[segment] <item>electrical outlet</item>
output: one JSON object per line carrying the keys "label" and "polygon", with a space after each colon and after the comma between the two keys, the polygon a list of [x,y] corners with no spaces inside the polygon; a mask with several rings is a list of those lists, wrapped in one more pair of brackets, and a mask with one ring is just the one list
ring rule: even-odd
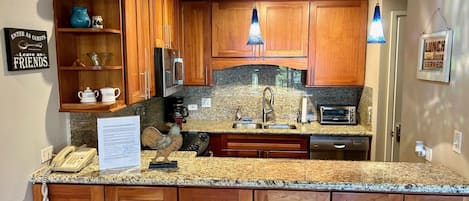
{"label": "electrical outlet", "polygon": [[461,153],[462,145],[462,132],[457,130],[454,130],[453,141],[453,151],[460,154]]}
{"label": "electrical outlet", "polygon": [[193,111],[194,110],[198,110],[198,105],[196,104],[188,104],[188,110]]}
{"label": "electrical outlet", "polygon": [[424,146],[425,154],[425,160],[430,161],[431,163],[432,159],[432,148],[428,147],[429,146]]}
{"label": "electrical outlet", "polygon": [[41,163],[43,163],[51,159],[52,158],[53,150],[53,146],[51,145],[46,147],[42,149],[41,150]]}
{"label": "electrical outlet", "polygon": [[202,98],[201,101],[202,105],[201,103],[201,107],[211,107],[211,98]]}

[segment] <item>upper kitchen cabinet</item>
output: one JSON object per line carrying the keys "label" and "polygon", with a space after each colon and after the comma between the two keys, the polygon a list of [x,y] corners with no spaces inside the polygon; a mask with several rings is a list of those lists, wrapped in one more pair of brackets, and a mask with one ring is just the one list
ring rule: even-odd
{"label": "upper kitchen cabinet", "polygon": [[153,36],[154,46],[157,47],[164,48],[179,49],[178,38],[178,14],[179,0],[152,0],[152,11],[153,23],[152,27],[154,28]]}
{"label": "upper kitchen cabinet", "polygon": [[[308,41],[308,33],[309,1],[303,1],[260,2],[248,1],[238,2],[230,1],[212,2],[212,69],[221,69],[240,65],[253,64],[262,64],[283,65],[298,69],[307,69]],[[253,8],[257,6],[261,33],[264,41],[264,45],[256,46],[247,45],[248,36]]]}
{"label": "upper kitchen cabinet", "polygon": [[302,57],[306,58],[308,55],[308,44],[309,2],[305,1],[287,1],[285,2],[259,2],[259,9],[261,33],[264,40],[264,45],[260,53],[260,56],[269,57]]}
{"label": "upper kitchen cabinet", "polygon": [[155,95],[154,80],[154,65],[152,40],[153,30],[151,25],[152,21],[152,0],[124,0],[125,24],[125,50],[126,82],[127,91],[126,96],[128,105],[148,99]]}
{"label": "upper kitchen cabinet", "polygon": [[185,76],[184,77],[184,85],[194,85],[199,86],[210,85],[211,79],[211,67],[210,69],[211,49],[211,31],[210,16],[211,6],[209,1],[184,1],[181,3],[182,25],[184,28],[182,34],[182,56],[184,59]]}
{"label": "upper kitchen cabinet", "polygon": [[[97,102],[89,103],[82,103],[77,93],[84,90],[88,87],[95,91],[105,87],[119,88],[121,93],[125,93],[123,55],[123,33],[121,23],[122,16],[120,0],[84,1],[70,1],[54,0],[54,20],[56,41],[60,106],[60,111],[65,112],[110,112],[118,110],[125,107],[125,96],[122,95],[117,98],[116,102],[106,103],[101,102],[100,96],[97,97]],[[73,28],[70,23],[70,18],[72,14],[72,6],[83,6],[87,8],[87,12],[89,16],[100,16],[104,19],[103,24],[103,29],[93,28]],[[96,59],[97,54],[104,60],[99,63]]]}
{"label": "upper kitchen cabinet", "polygon": [[366,0],[344,0],[340,1],[311,1],[310,22],[309,67],[308,72],[307,85],[314,86],[329,86],[364,85],[366,37],[367,17],[367,13],[368,5]]}

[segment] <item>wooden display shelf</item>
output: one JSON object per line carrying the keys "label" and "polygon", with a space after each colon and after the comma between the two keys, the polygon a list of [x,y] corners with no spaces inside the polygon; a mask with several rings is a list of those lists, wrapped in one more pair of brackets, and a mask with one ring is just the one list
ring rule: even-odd
{"label": "wooden display shelf", "polygon": [[59,70],[66,71],[92,71],[109,70],[120,70],[124,68],[121,66],[104,66],[100,67],[92,66],[87,66],[83,67],[77,66],[60,66]]}
{"label": "wooden display shelf", "polygon": [[57,28],[57,31],[60,32],[77,33],[108,33],[117,34],[121,34],[121,30],[115,29],[107,29],[89,28]]}
{"label": "wooden display shelf", "polygon": [[126,107],[126,106],[123,101],[119,100],[118,100],[114,103],[104,103],[100,102],[94,103],[63,103],[61,106],[60,112],[112,112],[117,111]]}

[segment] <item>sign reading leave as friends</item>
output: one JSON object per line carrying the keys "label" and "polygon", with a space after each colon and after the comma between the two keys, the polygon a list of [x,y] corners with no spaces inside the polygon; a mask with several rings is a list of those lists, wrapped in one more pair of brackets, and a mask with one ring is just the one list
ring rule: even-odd
{"label": "sign reading leave as friends", "polygon": [[25,70],[45,68],[49,68],[48,46],[47,43],[47,35],[46,31],[28,30],[24,29],[10,28],[4,28],[5,34],[5,40],[7,56],[8,66],[8,70],[11,71]]}

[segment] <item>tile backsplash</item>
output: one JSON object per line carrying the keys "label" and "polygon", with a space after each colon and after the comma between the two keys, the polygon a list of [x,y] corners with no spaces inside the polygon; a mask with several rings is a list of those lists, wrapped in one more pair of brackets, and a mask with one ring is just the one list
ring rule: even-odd
{"label": "tile backsplash", "polygon": [[[189,111],[189,119],[211,119],[234,120],[236,108],[241,108],[241,114],[243,118],[251,118],[258,121],[262,120],[262,97],[264,88],[270,86],[274,91],[274,120],[278,122],[295,121],[300,107],[300,103],[303,96],[308,96],[308,110],[313,115],[313,119],[317,119],[316,106],[323,104],[355,105],[359,103],[363,87],[320,87],[308,88],[304,87],[305,71],[296,70],[277,66],[256,66],[252,65],[236,67],[213,72],[214,87],[184,87],[184,90],[174,95],[183,96],[185,105],[197,104],[198,110]],[[155,97],[150,100],[132,105],[120,111],[111,113],[70,113],[71,133],[71,144],[78,146],[84,144],[93,147],[97,147],[97,118],[113,117],[135,115],[140,115],[142,129],[148,126],[164,127],[164,99]],[[211,98],[211,107],[201,107],[201,98]],[[369,103],[368,99],[362,98],[362,102]],[[372,93],[369,90],[366,94]]]}
{"label": "tile backsplash", "polygon": [[[257,120],[262,120],[262,100],[264,88],[268,86],[273,89],[275,94],[274,109],[275,121],[295,121],[300,107],[302,96],[308,96],[308,110],[317,117],[316,106],[323,104],[352,105],[357,105],[361,95],[362,87],[322,87],[308,88],[304,87],[305,71],[296,70],[283,67],[261,65],[263,66],[241,66],[219,71],[214,71],[213,76],[214,87],[185,87],[183,91],[175,95],[183,96],[185,105],[192,104],[198,104],[198,110],[189,111],[190,114],[188,119],[219,119],[234,120],[236,109],[241,108],[242,117]],[[201,98],[211,98],[211,107],[201,107]]]}

